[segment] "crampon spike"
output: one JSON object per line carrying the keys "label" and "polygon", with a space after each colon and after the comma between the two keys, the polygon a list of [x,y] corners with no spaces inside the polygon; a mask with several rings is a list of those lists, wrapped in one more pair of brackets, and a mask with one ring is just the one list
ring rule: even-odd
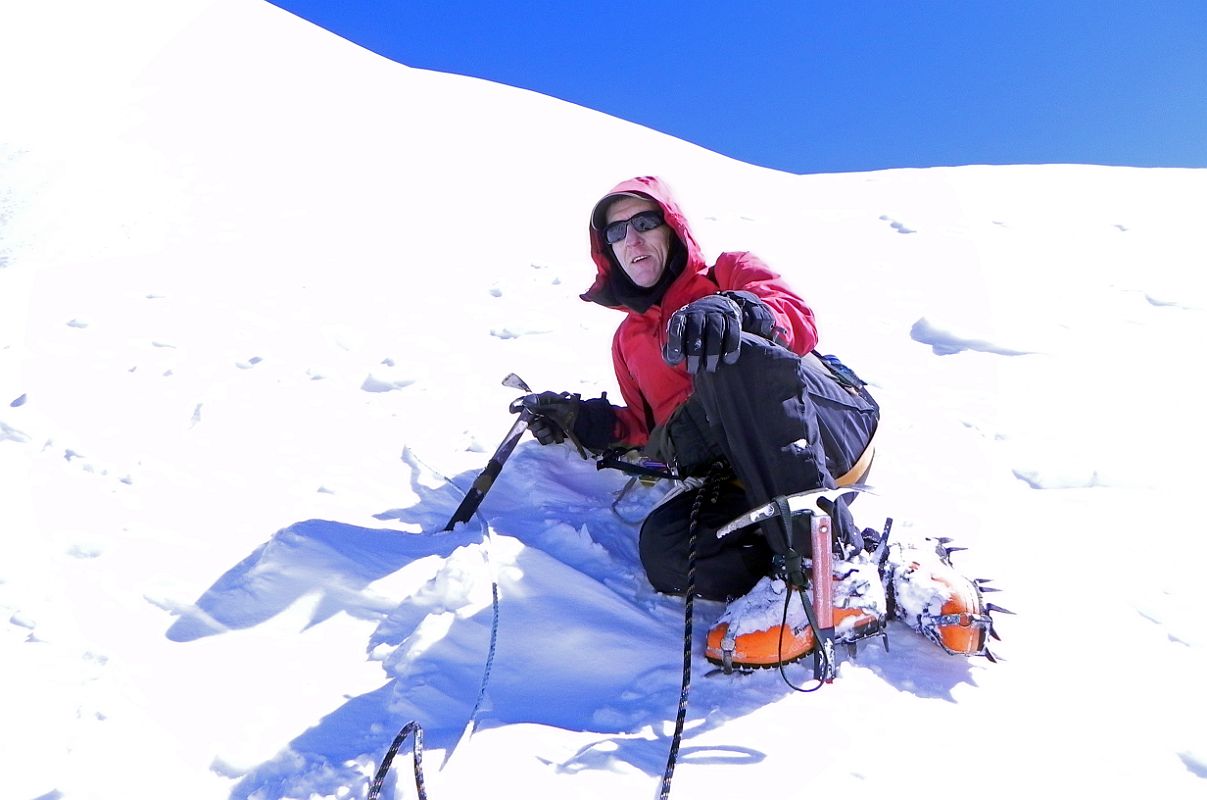
{"label": "crampon spike", "polygon": [[991,603],[986,603],[985,606],[986,611],[1012,615],[1016,613],[1009,610]]}

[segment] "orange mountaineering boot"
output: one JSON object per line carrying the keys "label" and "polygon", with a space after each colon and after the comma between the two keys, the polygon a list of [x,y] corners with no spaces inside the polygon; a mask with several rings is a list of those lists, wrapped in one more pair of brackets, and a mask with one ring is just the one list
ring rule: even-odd
{"label": "orange mountaineering boot", "polygon": [[764,577],[746,594],[730,602],[722,615],[708,632],[705,653],[708,660],[729,670],[734,667],[771,667],[792,662],[808,654],[814,648],[815,638],[796,587],[789,587],[780,578]]}
{"label": "orange mountaineering boot", "polygon": [[983,655],[995,660],[988,648],[988,637],[995,636],[990,612],[1012,613],[983,600],[982,591],[993,591],[981,581],[972,580],[959,573],[951,564],[947,540],[926,539],[921,546],[896,543],[889,545],[884,571],[887,594],[896,617],[950,654],[959,655]]}
{"label": "orange mountaineering boot", "polygon": [[[814,650],[815,638],[799,590],[793,587],[790,593],[784,581],[778,578],[764,577],[745,595],[730,602],[725,611],[708,633],[705,654],[708,660],[725,668],[766,668],[794,662]],[[833,612],[836,642],[852,642],[882,631],[887,606],[884,590],[876,565],[864,553],[857,553],[852,559],[834,561]],[[810,603],[813,596],[806,591]]]}

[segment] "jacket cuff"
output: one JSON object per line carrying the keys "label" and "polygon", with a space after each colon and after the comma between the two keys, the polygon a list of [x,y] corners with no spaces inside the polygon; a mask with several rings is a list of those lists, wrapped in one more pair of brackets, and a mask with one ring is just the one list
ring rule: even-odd
{"label": "jacket cuff", "polygon": [[573,427],[575,436],[583,446],[589,449],[603,451],[614,443],[613,433],[616,425],[616,414],[610,402],[604,398],[595,398],[581,401]]}

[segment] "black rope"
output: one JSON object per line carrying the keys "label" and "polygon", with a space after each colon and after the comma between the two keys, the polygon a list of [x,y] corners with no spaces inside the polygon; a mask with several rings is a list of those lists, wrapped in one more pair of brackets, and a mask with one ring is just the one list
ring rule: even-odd
{"label": "black rope", "polygon": [[660,800],[668,800],[670,793],[671,783],[681,742],[687,712],[691,673],[691,656],[693,644],[693,618],[696,562],[696,541],[698,533],[700,511],[707,496],[711,493],[710,502],[716,502],[717,496],[725,466],[721,463],[715,463],[711,468],[693,503],[689,525],[688,560],[683,648],[683,673],[680,696],[672,742],[659,794]]}
{"label": "black rope", "polygon": [[413,753],[414,773],[419,800],[426,800],[426,794],[422,766],[422,727],[416,722],[412,721],[402,728],[385,755],[369,789],[367,800],[377,800],[392,762],[398,751],[409,735],[413,732],[414,736]]}
{"label": "black rope", "polygon": [[[368,792],[367,800],[377,800],[394,758],[408,736],[414,732],[413,757],[415,782],[419,800],[427,800],[422,768],[423,738],[421,725],[416,721],[410,721],[402,728],[385,754]],[[481,684],[467,727],[472,726],[484,700],[495,657],[499,624],[499,595],[498,584],[491,559],[494,539],[493,530],[480,510],[475,508],[472,515],[477,516],[485,531],[485,558],[491,569],[492,597],[492,625],[488,652]],[[452,479],[442,476],[451,485],[456,486]],[[429,465],[425,465],[434,472],[441,474]]]}
{"label": "black rope", "polygon": [[[698,536],[700,512],[706,500],[716,503],[726,466],[719,462],[712,465],[693,503],[689,522],[688,565],[685,611],[682,685],[671,746],[659,794],[660,800],[668,800],[685,724],[690,688],[696,560],[696,541]],[[393,761],[408,736],[414,734],[413,754],[414,776],[419,800],[427,800],[422,766],[423,742],[422,728],[418,722],[412,720],[401,729],[384,756],[367,794],[367,800],[378,800],[381,791]],[[492,630],[491,651],[487,661],[485,682],[489,675],[495,647],[495,631]],[[497,583],[494,588],[497,615]],[[480,704],[482,697],[481,692],[478,699]]]}

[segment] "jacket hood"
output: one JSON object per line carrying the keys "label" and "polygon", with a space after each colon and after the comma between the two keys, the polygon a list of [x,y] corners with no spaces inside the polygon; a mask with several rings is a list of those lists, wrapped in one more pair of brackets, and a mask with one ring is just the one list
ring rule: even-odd
{"label": "jacket hood", "polygon": [[[658,303],[668,286],[683,275],[707,272],[707,266],[682,212],[667,185],[657,177],[645,176],[623,181],[602,197],[592,210],[588,226],[591,256],[597,267],[597,275],[591,287],[580,296],[583,300],[614,308],[626,308],[639,313]],[[632,297],[634,291],[643,292],[628,280],[616,261],[611,246],[604,241],[602,227],[607,207],[620,196],[637,196],[651,200],[660,206],[666,223],[676,235],[681,247],[673,248],[663,279],[639,302]]]}

